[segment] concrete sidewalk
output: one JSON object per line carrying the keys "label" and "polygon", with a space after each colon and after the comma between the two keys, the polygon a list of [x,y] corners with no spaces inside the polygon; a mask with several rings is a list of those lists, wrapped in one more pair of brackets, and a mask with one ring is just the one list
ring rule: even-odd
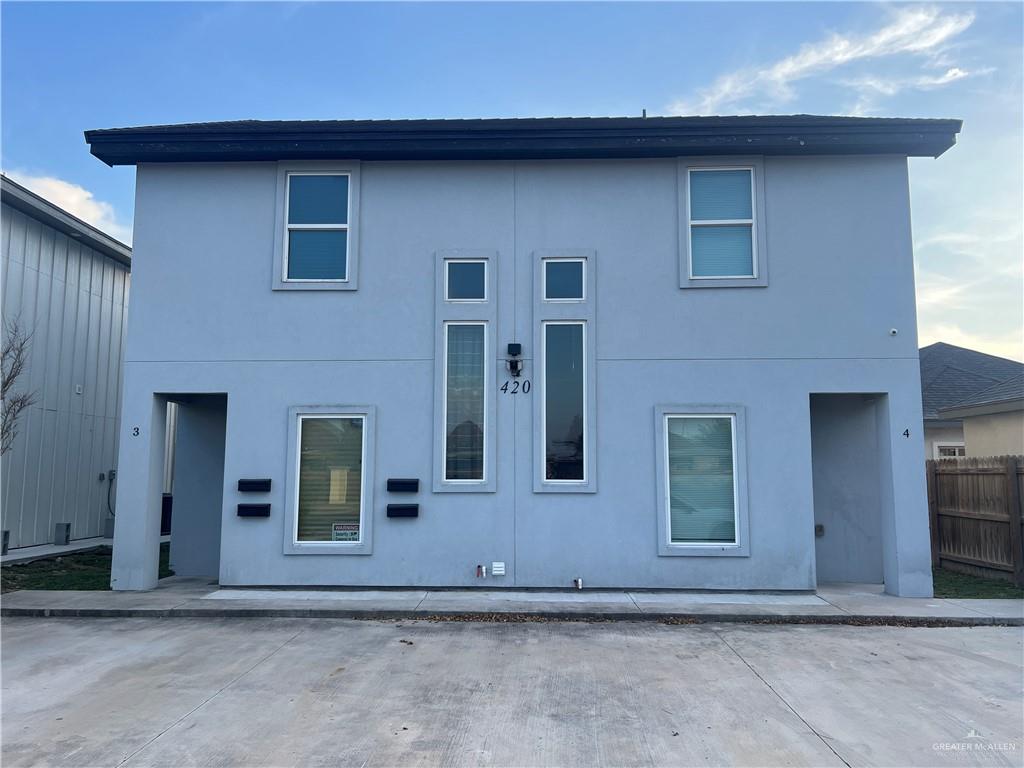
{"label": "concrete sidewalk", "polygon": [[437,590],[225,589],[207,581],[172,578],[163,580],[157,589],[146,592],[24,590],[3,595],[0,616],[189,617],[402,618],[450,618],[492,620],[635,620],[851,624],[1024,625],[1024,600],[919,599],[890,597],[875,585],[837,585],[820,588],[817,593],[739,593],[672,591],[613,591]]}

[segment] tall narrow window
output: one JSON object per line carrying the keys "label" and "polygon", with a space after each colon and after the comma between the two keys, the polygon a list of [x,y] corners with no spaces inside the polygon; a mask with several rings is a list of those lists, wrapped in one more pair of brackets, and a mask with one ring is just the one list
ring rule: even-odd
{"label": "tall narrow window", "polygon": [[665,415],[665,471],[669,533],[669,544],[735,544],[737,540],[737,496],[734,427],[734,417],[730,415]]}
{"label": "tall narrow window", "polygon": [[548,481],[568,481],[581,482],[585,480],[586,418],[585,387],[585,324],[581,322],[545,322],[543,326],[544,360],[544,407],[543,420],[545,455],[544,478]]}
{"label": "tall narrow window", "polygon": [[284,279],[290,281],[343,281],[348,280],[349,174],[306,174],[288,173],[286,207],[287,226],[284,259]]}
{"label": "tall narrow window", "polygon": [[486,323],[445,322],[445,376],[444,383],[445,411],[444,415],[445,435],[444,455],[445,459],[444,480],[449,481],[484,481],[486,358]]}
{"label": "tall narrow window", "polygon": [[298,417],[298,484],[295,541],[302,542],[361,543],[362,539],[364,438],[365,417],[342,415],[318,416],[307,415]]}
{"label": "tall narrow window", "polygon": [[691,168],[688,173],[689,225],[689,271],[691,279],[710,278],[756,278],[754,226],[753,168],[715,169]]}

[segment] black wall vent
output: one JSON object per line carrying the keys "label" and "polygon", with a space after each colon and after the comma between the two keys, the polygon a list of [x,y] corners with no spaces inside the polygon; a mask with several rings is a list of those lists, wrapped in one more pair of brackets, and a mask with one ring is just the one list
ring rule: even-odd
{"label": "black wall vent", "polygon": [[270,517],[271,504],[237,504],[237,515],[240,517]]}
{"label": "black wall vent", "polygon": [[261,479],[238,479],[238,492],[271,492],[272,479],[268,478]]}
{"label": "black wall vent", "polygon": [[387,516],[390,518],[407,518],[418,517],[419,504],[387,504]]}
{"label": "black wall vent", "polygon": [[389,478],[387,481],[387,491],[399,493],[417,493],[419,490],[419,480],[414,478]]}

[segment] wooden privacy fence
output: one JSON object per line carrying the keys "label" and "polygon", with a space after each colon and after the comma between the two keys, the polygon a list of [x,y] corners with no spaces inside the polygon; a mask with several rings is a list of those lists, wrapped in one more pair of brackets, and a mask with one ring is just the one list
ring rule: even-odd
{"label": "wooden privacy fence", "polygon": [[1024,492],[1024,456],[1001,456],[997,457],[928,460],[926,464],[933,565],[982,576],[1008,579],[1024,587],[1024,545],[1022,541],[1022,499]]}

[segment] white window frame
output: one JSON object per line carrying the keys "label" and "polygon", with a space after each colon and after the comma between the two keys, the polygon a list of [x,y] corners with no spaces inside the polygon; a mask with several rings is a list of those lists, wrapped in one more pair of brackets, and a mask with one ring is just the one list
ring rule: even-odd
{"label": "white window frame", "polygon": [[[766,172],[763,157],[754,155],[738,157],[682,157],[677,160],[678,264],[679,287],[684,289],[697,288],[759,288],[768,286],[768,252],[765,195]],[[692,226],[730,225],[751,225],[752,251],[752,275],[730,276],[694,276],[692,265]],[[694,222],[691,218],[690,186],[691,172],[714,171],[746,170],[751,172],[752,219],[713,220]]]}
{"label": "white window frame", "polygon": [[[746,557],[750,555],[747,470],[746,453],[746,408],[737,404],[681,404],[655,406],[656,464],[658,522],[657,529],[658,556],[709,556]],[[732,444],[735,540],[731,543],[713,542],[671,542],[671,484],[669,454],[668,427],[670,418],[730,418]]]}
{"label": "white window frame", "polygon": [[[590,447],[588,443],[590,425],[589,409],[587,364],[588,358],[588,324],[587,320],[559,319],[559,320],[541,320],[541,423],[541,443],[544,452],[539,463],[540,480],[544,485],[565,486],[586,486],[589,482],[588,468]],[[548,385],[546,347],[547,341],[547,327],[553,325],[582,325],[582,363],[583,417],[582,443],[584,452],[583,461],[583,479],[550,479],[546,477],[547,451],[546,397]]]}
{"label": "white window frame", "polygon": [[[273,268],[271,276],[271,289],[275,291],[353,291],[358,289],[359,264],[360,204],[360,163],[356,161],[282,161],[277,164],[276,196],[273,251]],[[346,176],[348,180],[348,221],[344,223],[321,223],[309,225],[288,225],[288,214],[291,176]],[[288,264],[289,232],[302,230],[347,231],[346,265],[344,278],[288,278]]]}
{"label": "white window frame", "polygon": [[[442,405],[442,422],[444,426],[441,437],[442,465],[442,482],[447,484],[466,485],[486,485],[488,481],[488,442],[490,425],[488,415],[487,400],[491,385],[488,362],[490,358],[489,331],[489,323],[484,320],[458,320],[456,321],[444,321],[442,331],[444,352],[443,356],[442,387],[443,396]],[[448,401],[448,329],[452,326],[479,326],[483,327],[484,347],[483,365],[484,371],[483,396],[483,436],[482,477],[478,479],[452,479],[447,477],[447,444],[448,436],[447,423]]]}
{"label": "white window frame", "polygon": [[665,534],[669,547],[705,547],[709,546],[726,547],[739,547],[739,495],[737,462],[736,423],[735,414],[713,414],[667,413],[663,415],[662,436],[662,446],[666,468],[670,467],[669,440],[669,423],[675,419],[720,419],[729,421],[731,442],[734,515],[734,542],[699,541],[673,542],[671,531],[671,474],[666,471],[662,491],[668,514],[664,516]]}
{"label": "white window frame", "polygon": [[951,441],[945,440],[934,444],[933,449],[933,459],[954,458],[963,458],[961,457],[944,457],[940,455],[940,448],[965,448],[965,441]]}
{"label": "white window frame", "polygon": [[[348,242],[349,223],[352,215],[352,178],[350,172],[316,171],[290,171],[286,173],[285,194],[285,227],[281,278],[283,282],[296,283],[343,283],[348,282],[349,271]],[[289,224],[290,184],[292,178],[302,176],[345,176],[347,185],[347,223]],[[345,275],[341,278],[288,278],[288,270],[290,243],[290,234],[294,231],[346,231],[346,246]]]}
{"label": "white window frame", "polygon": [[[443,279],[444,301],[450,303],[484,303],[488,301],[488,259],[484,258],[444,258],[444,274]],[[484,294],[482,298],[470,299],[450,298],[449,293],[449,266],[453,263],[476,263],[483,264],[484,268]]]}
{"label": "white window frame", "polygon": [[[442,249],[435,252],[435,293],[434,304],[433,401],[431,449],[432,457],[432,488],[434,493],[495,493],[497,489],[497,434],[498,428],[496,382],[499,371],[497,365],[504,365],[504,361],[497,361],[494,356],[499,348],[496,335],[498,325],[496,280],[501,271],[498,251],[483,249]],[[448,324],[484,324],[485,330],[484,446],[484,480],[447,480],[447,366]],[[485,262],[485,300],[447,300],[447,265],[449,261]]]}
{"label": "white window frame", "polygon": [[[546,257],[541,260],[541,300],[547,303],[581,303],[587,301],[587,292],[586,288],[587,282],[587,259],[578,257]],[[573,262],[581,264],[581,296],[577,298],[549,298],[546,291],[547,289],[546,283],[547,265],[553,262]]]}
{"label": "white window frame", "polygon": [[[757,227],[756,170],[753,165],[693,167],[687,168],[687,208],[686,212],[688,221],[687,234],[688,241],[687,256],[688,275],[690,280],[754,280],[758,278]],[[692,239],[693,227],[746,226],[750,225],[752,252],[752,275],[713,275],[697,276],[693,274],[692,256],[693,252]],[[693,220],[692,215],[692,203],[691,182],[693,174],[720,171],[744,171],[750,171],[750,188],[751,218],[744,219]]]}
{"label": "white window frame", "polygon": [[[372,462],[375,455],[375,408],[371,406],[333,405],[318,405],[314,406],[296,406],[288,409],[288,459],[286,479],[283,552],[287,555],[316,554],[365,555],[372,554],[373,523],[373,496],[374,468]],[[361,483],[359,542],[307,541],[298,541],[298,507],[301,457],[301,434],[302,422],[308,419],[328,419],[333,418],[350,419],[359,418],[362,422]]]}

